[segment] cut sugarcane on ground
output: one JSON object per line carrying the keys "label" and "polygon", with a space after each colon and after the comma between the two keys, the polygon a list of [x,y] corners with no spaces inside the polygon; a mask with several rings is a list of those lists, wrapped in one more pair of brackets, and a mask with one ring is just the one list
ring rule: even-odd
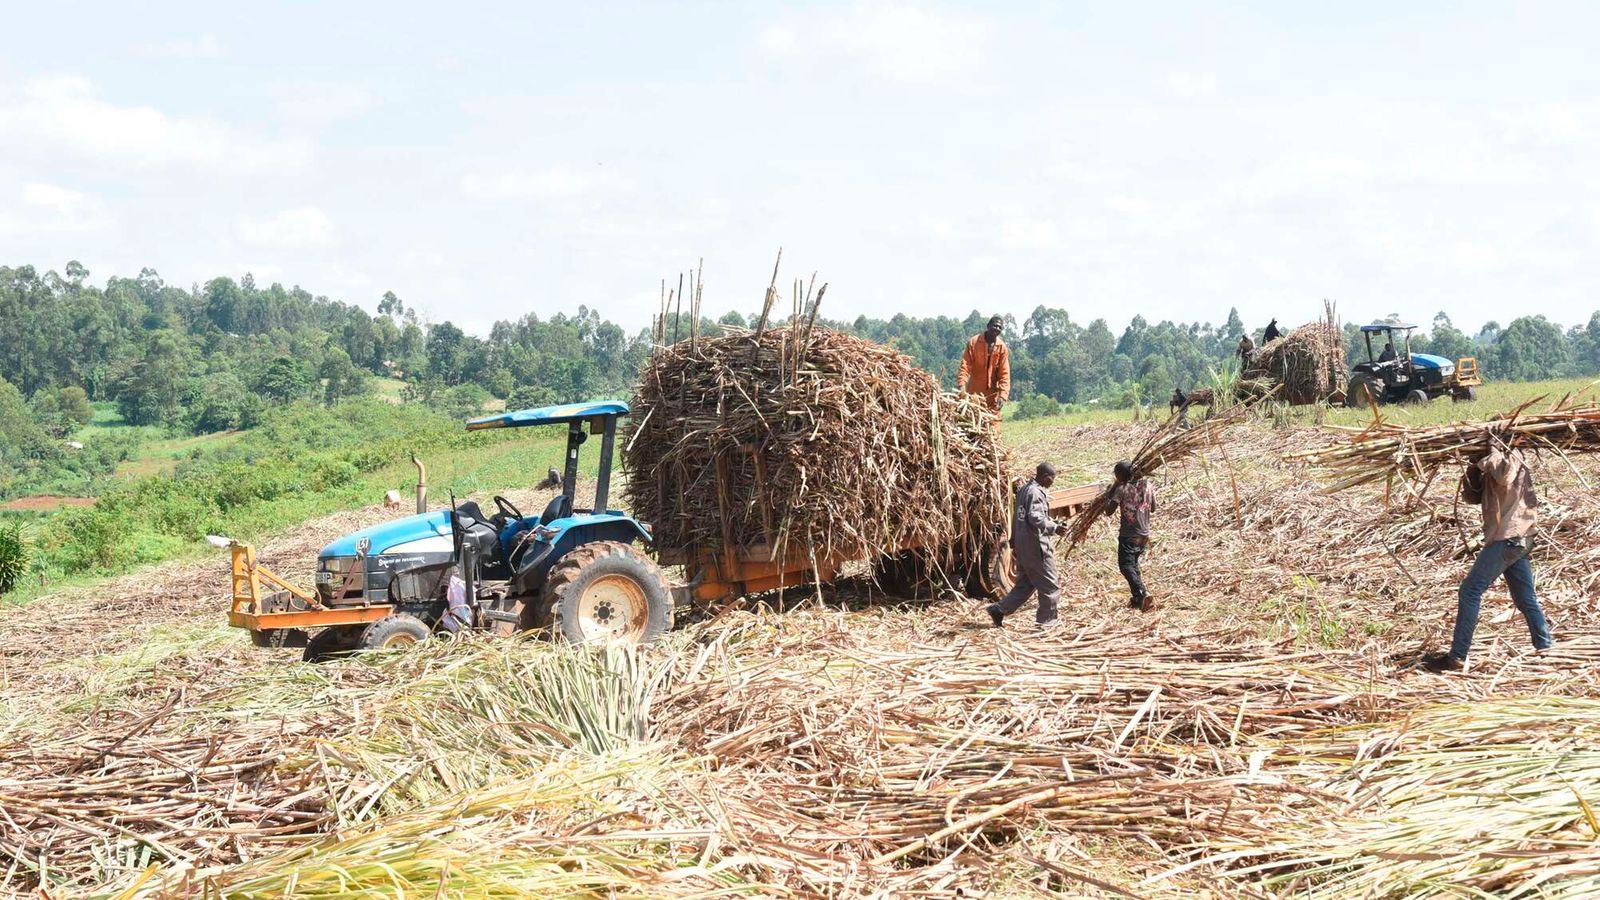
{"label": "cut sugarcane on ground", "polygon": [[[313,667],[255,649],[220,622],[226,588],[196,564],[172,565],[7,612],[0,640],[0,866],[6,890],[78,895],[379,896],[678,896],[740,891],[757,896],[1239,896],[1593,896],[1599,887],[1600,630],[1595,619],[1600,523],[1594,456],[1542,462],[1543,521],[1562,524],[1534,565],[1558,642],[1553,654],[1534,656],[1501,588],[1490,594],[1469,673],[1447,679],[1414,669],[1419,650],[1444,641],[1476,521],[1437,498],[1388,508],[1376,482],[1330,496],[1284,455],[1341,444],[1340,435],[1240,422],[1215,435],[1223,448],[1170,461],[1155,474],[1161,502],[1145,574],[1170,600],[1154,615],[1130,615],[1113,562],[1114,528],[1096,529],[1065,563],[1060,631],[987,628],[979,601],[887,602],[868,584],[843,584],[816,604],[778,614],[757,603],[635,654],[597,652],[534,640],[443,643]],[[1065,429],[1008,426],[1017,471],[1050,458],[1066,484],[1105,480],[1111,465],[1155,432],[1124,424]],[[353,525],[385,516],[375,508],[320,521],[262,545],[264,559],[286,562]]]}

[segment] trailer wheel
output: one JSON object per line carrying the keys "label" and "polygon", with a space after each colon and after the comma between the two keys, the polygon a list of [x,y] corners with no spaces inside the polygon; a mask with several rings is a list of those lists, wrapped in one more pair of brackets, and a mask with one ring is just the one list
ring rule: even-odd
{"label": "trailer wheel", "polygon": [[354,651],[358,646],[363,630],[362,626],[341,625],[326,627],[310,638],[303,652],[303,661],[314,663],[325,661],[347,655]]}
{"label": "trailer wheel", "polygon": [[400,649],[428,639],[432,635],[429,627],[417,617],[403,613],[395,613],[370,623],[361,633],[358,648],[363,651]]}
{"label": "trailer wheel", "polygon": [[582,545],[564,555],[549,572],[544,591],[553,619],[553,632],[574,643],[611,640],[642,644],[654,641],[673,627],[671,589],[659,567],[635,547],[624,543],[605,541]]}
{"label": "trailer wheel", "polygon": [[987,571],[988,595],[995,600],[1004,598],[1016,584],[1017,570],[1015,558],[1009,541],[1003,541],[989,555]]}

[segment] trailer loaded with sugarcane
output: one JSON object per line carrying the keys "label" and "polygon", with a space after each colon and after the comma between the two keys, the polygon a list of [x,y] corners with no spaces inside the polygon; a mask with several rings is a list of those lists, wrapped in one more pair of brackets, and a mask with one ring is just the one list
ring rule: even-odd
{"label": "trailer loaded with sugarcane", "polygon": [[[546,630],[566,640],[648,642],[667,632],[682,609],[715,610],[749,595],[833,581],[853,563],[867,563],[880,584],[896,592],[964,591],[982,596],[1003,593],[1011,584],[1007,542],[1012,484],[992,411],[961,394],[942,393],[933,377],[890,348],[797,321],[787,325],[665,343],[645,366],[634,402],[604,401],[508,412],[470,421],[468,430],[548,426],[567,429],[561,493],[535,516],[496,495],[492,513],[470,500],[419,513],[347,534],[321,551],[313,591],[288,584],[258,562],[250,545],[218,538],[233,548],[232,625],[249,630],[258,645],[304,647],[306,659],[409,644],[442,632]],[[600,457],[593,504],[580,508],[576,485],[581,447],[598,436]],[[1095,487],[1053,491],[1053,513],[1068,516],[1098,495]],[[626,489],[631,513],[611,506],[612,462],[619,449],[630,474]],[[682,567],[684,580],[670,585],[664,567]]]}

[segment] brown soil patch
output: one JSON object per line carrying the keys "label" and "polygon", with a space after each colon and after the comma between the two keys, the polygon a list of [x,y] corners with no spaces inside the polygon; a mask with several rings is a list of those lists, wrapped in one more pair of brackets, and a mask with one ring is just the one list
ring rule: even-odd
{"label": "brown soil patch", "polygon": [[0,509],[11,511],[49,511],[64,507],[81,507],[93,505],[96,498],[52,495],[34,495],[13,500],[0,505]]}

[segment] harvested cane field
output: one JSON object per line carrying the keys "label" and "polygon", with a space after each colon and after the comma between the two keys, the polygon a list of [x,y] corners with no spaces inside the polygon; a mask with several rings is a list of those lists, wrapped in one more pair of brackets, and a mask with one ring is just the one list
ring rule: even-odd
{"label": "harvested cane field", "polygon": [[[1383,483],[1365,481],[1331,496],[1292,455],[1329,446],[1332,433],[1242,421],[1220,427],[1215,444],[1159,466],[1155,541],[1144,566],[1158,609],[1132,612],[1113,563],[1114,526],[1094,524],[1064,563],[1063,629],[1040,633],[1023,620],[990,629],[978,601],[888,598],[861,580],[689,624],[642,652],[599,651],[529,640],[436,642],[411,651],[307,666],[290,653],[258,650],[222,625],[227,561],[164,567],[10,611],[0,625],[0,870],[7,890],[61,896],[660,896],[1589,897],[1600,893],[1600,582],[1600,468],[1594,456],[1543,454],[1539,475],[1547,537],[1534,564],[1557,647],[1536,656],[1501,584],[1490,591],[1467,674],[1437,677],[1414,668],[1420,650],[1443,646],[1474,536],[1476,510],[1452,504],[1449,478],[1385,514]],[[1061,469],[1060,485],[1103,480],[1113,460],[1133,456],[1153,435],[1141,425],[1030,426],[1011,448],[1017,470],[1049,458]],[[385,514],[372,508],[311,523],[262,548],[263,560],[303,579],[322,541]]]}

